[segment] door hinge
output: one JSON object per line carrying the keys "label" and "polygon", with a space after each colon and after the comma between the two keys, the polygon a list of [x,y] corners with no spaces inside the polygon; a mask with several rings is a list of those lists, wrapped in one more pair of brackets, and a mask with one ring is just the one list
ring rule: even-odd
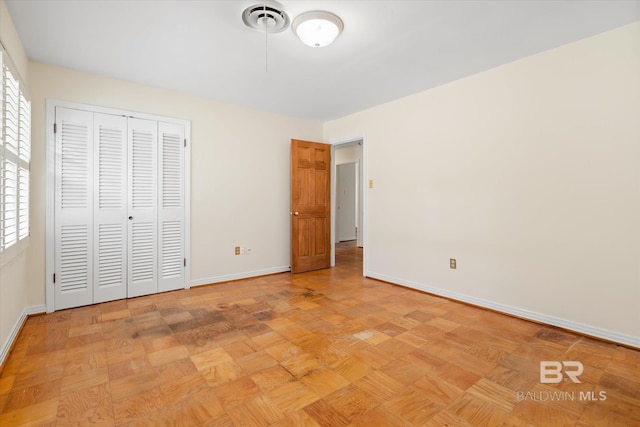
{"label": "door hinge", "polygon": [[186,258],[184,258],[184,267],[186,267]]}
{"label": "door hinge", "polygon": [[53,131],[55,135],[57,132],[57,123],[54,123],[53,126]]}
{"label": "door hinge", "polygon": [[53,277],[53,282],[55,285],[56,281],[56,275],[54,272]]}
{"label": "door hinge", "polygon": [[187,143],[187,141],[185,137],[184,142],[184,146],[186,149]]}

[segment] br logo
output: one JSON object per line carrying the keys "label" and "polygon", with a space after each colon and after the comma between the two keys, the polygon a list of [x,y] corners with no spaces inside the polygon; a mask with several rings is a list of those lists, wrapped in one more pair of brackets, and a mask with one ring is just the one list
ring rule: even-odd
{"label": "br logo", "polygon": [[574,383],[582,383],[578,378],[584,371],[584,367],[582,363],[578,361],[540,361],[540,383],[547,384],[555,384],[560,383],[563,379],[566,381],[565,375]]}

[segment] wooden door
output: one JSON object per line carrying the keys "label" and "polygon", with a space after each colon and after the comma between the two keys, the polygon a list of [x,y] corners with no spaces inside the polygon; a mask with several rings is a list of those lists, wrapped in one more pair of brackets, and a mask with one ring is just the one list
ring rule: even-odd
{"label": "wooden door", "polygon": [[292,140],[291,145],[291,272],[296,273],[321,269],[330,267],[330,164],[331,156],[330,145],[326,144],[297,140]]}

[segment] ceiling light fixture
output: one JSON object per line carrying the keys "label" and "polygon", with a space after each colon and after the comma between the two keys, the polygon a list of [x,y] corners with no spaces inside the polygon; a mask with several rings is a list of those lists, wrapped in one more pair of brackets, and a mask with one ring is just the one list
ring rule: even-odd
{"label": "ceiling light fixture", "polygon": [[344,28],[342,20],[334,14],[324,11],[309,11],[298,16],[293,20],[292,29],[304,44],[313,47],[323,47],[332,43],[340,34]]}

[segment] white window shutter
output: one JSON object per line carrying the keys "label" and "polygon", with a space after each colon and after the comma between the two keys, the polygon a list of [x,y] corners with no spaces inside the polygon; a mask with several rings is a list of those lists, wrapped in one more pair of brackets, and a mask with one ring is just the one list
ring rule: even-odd
{"label": "white window shutter", "polygon": [[161,122],[158,124],[159,130],[159,169],[160,173],[159,182],[159,195],[160,201],[158,210],[159,230],[159,276],[158,285],[159,291],[167,291],[183,288],[185,279],[184,252],[185,209],[184,204],[184,141],[185,135],[184,126],[179,124]]}
{"label": "white window shutter", "polygon": [[18,202],[18,238],[21,240],[29,236],[30,231],[29,226],[29,214],[30,216],[29,201],[30,196],[29,192],[30,172],[28,168],[20,167],[18,171],[18,195],[19,193]]}
{"label": "white window shutter", "polygon": [[18,82],[5,63],[2,67],[3,80],[2,120],[3,154],[3,167],[1,179],[2,193],[2,248],[5,249],[10,247],[18,241],[18,159],[19,135],[19,103],[20,95]]}
{"label": "white window shutter", "polygon": [[30,212],[30,191],[29,193],[30,183],[31,129],[31,106],[29,101],[27,101],[23,94],[20,94],[20,106],[19,119],[20,123],[19,146],[18,193],[18,239],[25,239],[29,234],[30,222],[29,218]]}
{"label": "white window shutter", "polygon": [[9,153],[16,155],[18,154],[19,136],[19,102],[20,96],[18,82],[11,73],[6,65],[3,66],[4,80],[4,112],[3,116],[5,125],[4,139],[5,146],[5,150]]}
{"label": "white window shutter", "polygon": [[4,191],[3,198],[3,247],[7,248],[16,243],[18,238],[17,229],[17,196],[18,188],[17,163],[5,157],[4,162],[4,167],[2,185]]}
{"label": "white window shutter", "polygon": [[27,163],[30,163],[31,153],[31,140],[30,136],[31,130],[31,107],[30,103],[23,94],[20,94],[19,109],[19,159]]}
{"label": "white window shutter", "polygon": [[0,252],[2,252],[4,245],[4,188],[3,183],[5,166],[4,165],[4,136],[3,127],[4,119],[3,121],[4,113],[4,75],[3,52],[0,50]]}
{"label": "white window shutter", "polygon": [[30,104],[22,90],[18,79],[11,71],[8,65],[4,62],[0,51],[0,126],[0,197],[0,250],[5,250],[12,246],[29,235],[29,208],[31,111]]}

